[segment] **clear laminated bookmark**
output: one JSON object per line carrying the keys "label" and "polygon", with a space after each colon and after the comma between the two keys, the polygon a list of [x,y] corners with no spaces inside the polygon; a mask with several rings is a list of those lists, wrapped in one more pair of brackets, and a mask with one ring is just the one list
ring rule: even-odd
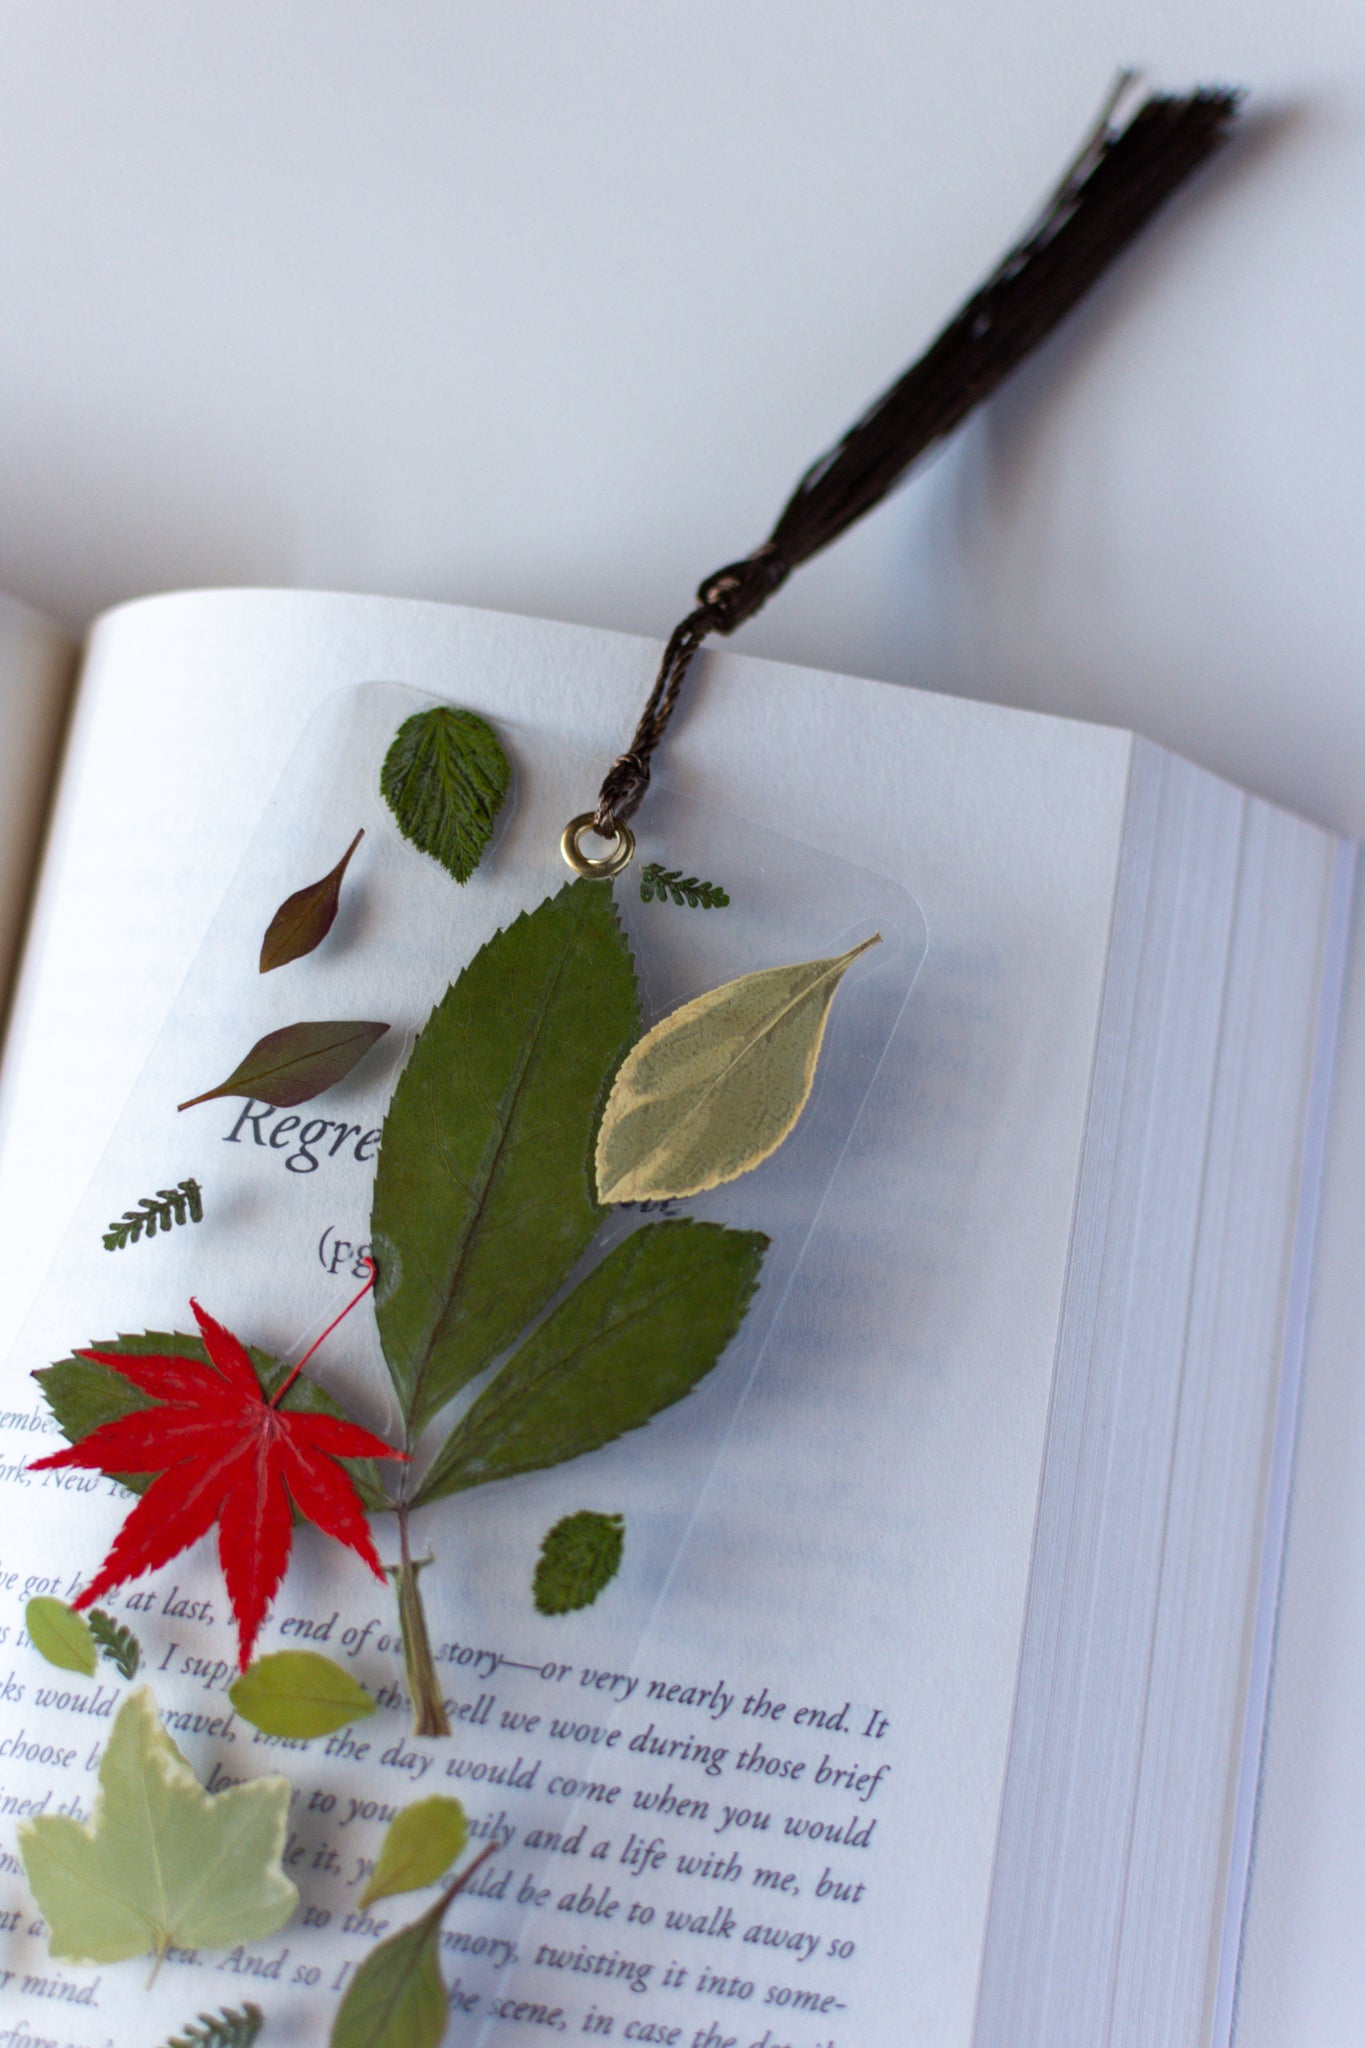
{"label": "clear laminated bookmark", "polygon": [[[273,1899],[152,1930],[156,1975],[65,1926],[66,1896],[44,1922],[14,1869],[5,1881],[27,1901],[7,1959],[68,2004],[76,2042],[160,2037],[194,2008],[254,2000],[280,2041],[357,2043],[355,1988],[382,1967],[437,1976],[450,2032],[391,2038],[533,2041],[564,2031],[659,2043],[795,2048],[856,2040],[859,1985],[894,1961],[852,1927],[892,1790],[877,1772],[876,1703],[844,1696],[813,1644],[828,1624],[801,1555],[819,1523],[755,1465],[737,1510],[726,1448],[746,1413],[818,1429],[845,1371],[835,1335],[793,1323],[788,1296],[928,944],[920,907],[898,883],[656,783],[631,864],[613,878],[569,873],[559,837],[594,768],[557,734],[510,722],[498,730],[513,780],[481,859],[463,884],[404,834],[380,787],[394,736],[435,702],[399,684],[374,682],[330,698],[306,729],[200,950],[24,1330],[10,1374],[43,1373],[25,1450],[36,1460],[118,1423],[133,1456],[170,1409],[206,1397],[159,1457],[185,1483],[157,1528],[147,1472],[92,1459],[15,1474],[6,1562],[52,1617],[80,1599],[134,1509],[143,1515],[131,1575],[107,1574],[93,1671],[19,1647],[23,1732],[5,1756],[4,1787],[31,1844],[54,1817],[98,1834],[106,1751],[138,1696],[212,1799],[278,1773],[289,1785]],[[468,1847],[411,1892],[369,1897],[376,1859],[397,1815],[431,1798],[461,1802]],[[209,1455],[237,1400],[252,1407],[257,1447],[279,1431],[291,1529],[259,1488],[248,1527],[228,1500],[240,1470]],[[296,956],[261,971],[263,933],[298,892]],[[344,1689],[304,1736],[289,1687],[330,1684]],[[351,846],[331,921],[306,893]],[[335,1423],[405,1455],[358,1459]],[[236,1386],[244,1357],[260,1392]],[[288,1557],[275,1587],[265,1553]]]}

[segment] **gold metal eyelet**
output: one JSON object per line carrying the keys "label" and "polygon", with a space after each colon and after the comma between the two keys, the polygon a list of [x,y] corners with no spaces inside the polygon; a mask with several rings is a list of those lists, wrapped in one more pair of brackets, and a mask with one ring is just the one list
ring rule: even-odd
{"label": "gold metal eyelet", "polygon": [[607,855],[595,858],[583,852],[581,842],[586,833],[593,829],[595,813],[587,812],[573,818],[563,832],[560,844],[564,860],[577,875],[597,879],[612,879],[627,867],[635,853],[635,838],[629,827],[621,822],[615,826],[615,841]]}

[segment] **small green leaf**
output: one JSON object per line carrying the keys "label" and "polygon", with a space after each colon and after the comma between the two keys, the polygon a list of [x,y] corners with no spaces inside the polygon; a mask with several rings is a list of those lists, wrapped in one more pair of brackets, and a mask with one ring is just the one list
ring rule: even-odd
{"label": "small green leaf", "polygon": [[545,1536],[532,1582],[536,1609],[544,1615],[561,1614],[591,1605],[619,1570],[624,1550],[624,1517],[585,1510],[563,1517]]}
{"label": "small green leaf", "polygon": [[304,1740],[330,1733],[375,1711],[375,1701],[346,1670],[332,1660],[314,1651],[292,1650],[269,1654],[254,1661],[228,1690],[234,1708],[248,1723],[268,1734]]}
{"label": "small green leaf", "polygon": [[365,1958],[348,1988],[333,2023],[329,2048],[438,2048],[445,2035],[449,2015],[446,1993],[439,1965],[440,1928],[446,1901],[443,1897],[424,1917],[381,1943]]}
{"label": "small green leaf", "polygon": [[425,1887],[441,1878],[464,1849],[467,1839],[466,1815],[458,1799],[433,1794],[402,1809],[388,1828],[373,1871],[358,1903],[363,1908],[380,1898]]}
{"label": "small green leaf", "polygon": [[510,764],[492,727],[474,712],[439,705],[408,718],[399,729],[389,749],[381,774],[381,791],[405,838],[440,863],[459,883],[467,882],[479,863],[510,784]]}
{"label": "small green leaf", "polygon": [[591,1188],[591,1152],[597,1117],[612,1074],[639,1028],[633,968],[608,888],[587,880],[572,883],[497,934],[474,956],[430,1016],[394,1090],[382,1133],[369,1230],[380,1269],[376,1319],[384,1355],[406,1422],[414,1433],[512,1341],[561,1286],[603,1219]]}
{"label": "small green leaf", "polygon": [[177,1105],[180,1110],[224,1096],[247,1096],[284,1109],[310,1100],[340,1082],[390,1028],[386,1023],[347,1021],[319,1021],[294,1024],[264,1035],[224,1082]]}
{"label": "small green leaf", "polygon": [[[78,1354],[33,1372],[48,1406],[67,1441],[76,1444],[105,1422],[155,1405],[153,1400],[115,1370]],[[106,1354],[180,1356],[211,1364],[201,1336],[182,1333],[150,1332],[122,1335],[92,1343],[89,1348]],[[393,1502],[382,1483],[374,1459],[341,1459],[368,1512],[391,1510]],[[344,1411],[321,1386],[304,1375],[296,1379],[280,1404],[285,1410],[341,1415]],[[272,1396],[290,1368],[256,1347],[247,1346],[249,1357],[266,1396]],[[145,1492],[154,1474],[118,1474],[119,1483],[136,1493]]]}
{"label": "small green leaf", "polygon": [[25,1623],[31,1642],[47,1662],[62,1669],[93,1675],[97,1667],[98,1655],[91,1629],[85,1618],[64,1603],[54,1598],[40,1596],[28,1600],[25,1615]]}
{"label": "small green leaf", "polygon": [[747,1172],[771,1155],[792,1131],[810,1095],[831,1003],[847,967],[879,939],[879,934],[842,955],[756,972],[716,988],[680,1007],[649,1031],[629,1053],[615,1078],[595,1145],[598,1199],[610,1203],[680,1198],[703,1192]]}
{"label": "small green leaf", "polygon": [[49,1929],[49,1949],[54,1958],[98,1965],[144,1954],[164,1956],[170,1947],[219,1949],[274,1934],[293,1913],[299,1895],[281,1868],[291,1790],[284,1777],[267,1777],[211,1795],[206,1792],[160,1721],[150,1689],[144,1686],[124,1698],[101,1761],[92,1817],[87,1824],[66,1815],[44,1814],[20,1824],[18,1840],[30,1888]]}
{"label": "small green leaf", "polygon": [[421,1487],[421,1501],[576,1458],[641,1425],[682,1397],[714,1366],[742,1320],[757,1282],[767,1238],[687,1218],[643,1227],[617,1246],[547,1317],[504,1365],[452,1430]]}
{"label": "small green leaf", "polygon": [[320,880],[293,893],[277,909],[266,931],[261,948],[259,971],[264,974],[306,955],[315,949],[328,934],[337,914],[342,882],[349,863],[363,835],[362,827],[334,868]]}
{"label": "small green leaf", "polygon": [[104,1657],[114,1665],[125,1679],[130,1680],[136,1676],[141,1660],[141,1652],[138,1640],[131,1630],[111,1617],[101,1609],[93,1608],[89,1615],[90,1632]]}
{"label": "small green leaf", "polygon": [[201,1222],[203,1217],[202,1192],[196,1180],[188,1177],[173,1188],[157,1190],[156,1195],[141,1198],[135,1209],[126,1210],[121,1217],[111,1222],[102,1237],[106,1250],[119,1250],[139,1241],[143,1234],[150,1238],[156,1235],[159,1227],[162,1233],[168,1233],[174,1226]]}
{"label": "small green leaf", "polygon": [[656,862],[649,862],[641,870],[639,889],[641,902],[670,900],[678,906],[708,909],[729,906],[730,898],[724,888],[717,884],[694,876],[684,877],[680,869],[666,869]]}
{"label": "small green leaf", "polygon": [[201,2012],[198,2016],[199,2025],[187,2024],[183,2032],[174,2036],[165,2044],[165,2048],[252,2048],[265,2023],[263,2011],[254,2002],[246,2001],[240,2009],[222,2008],[217,2015]]}

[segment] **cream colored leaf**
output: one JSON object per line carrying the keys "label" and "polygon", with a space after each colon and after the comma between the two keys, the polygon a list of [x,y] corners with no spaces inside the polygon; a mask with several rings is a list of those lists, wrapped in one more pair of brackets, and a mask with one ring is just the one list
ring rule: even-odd
{"label": "cream colored leaf", "polygon": [[668,1015],[636,1044],[620,1068],[607,1101],[597,1139],[595,1166],[599,1199],[607,1204],[684,1197],[705,1191],[751,1170],[774,1152],[792,1131],[810,1095],[832,999],[849,964],[881,939],[879,933],[842,955],[755,972],[711,990]]}
{"label": "cream colored leaf", "polygon": [[20,1826],[19,1845],[30,1887],[49,1928],[49,1950],[56,1959],[103,1964],[142,1954],[165,1955],[171,1946],[189,1949],[227,1947],[271,1935],[291,1916],[299,1895],[281,1868],[291,1789],[283,1777],[266,1777],[213,1794],[205,1790],[161,1722],[151,1691],[145,1686],[125,1697],[101,1761],[92,1817],[87,1824],[66,1815],[41,1815]]}

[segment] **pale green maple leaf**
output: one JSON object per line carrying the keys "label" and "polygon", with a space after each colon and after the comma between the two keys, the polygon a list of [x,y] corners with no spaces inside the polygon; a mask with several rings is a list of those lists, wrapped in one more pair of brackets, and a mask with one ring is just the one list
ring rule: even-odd
{"label": "pale green maple leaf", "polygon": [[162,1724],[150,1689],[144,1686],[127,1696],[116,1718],[102,1759],[92,1817],[88,1824],[63,1815],[41,1815],[23,1824],[18,1837],[28,1881],[49,1928],[49,1948],[53,1957],[84,1963],[108,1963],[148,1953],[163,1957],[170,1948],[225,1948],[275,1933],[295,1911],[299,1893],[281,1869],[291,1788],[282,1776],[267,1777],[214,1794],[207,1793]]}

